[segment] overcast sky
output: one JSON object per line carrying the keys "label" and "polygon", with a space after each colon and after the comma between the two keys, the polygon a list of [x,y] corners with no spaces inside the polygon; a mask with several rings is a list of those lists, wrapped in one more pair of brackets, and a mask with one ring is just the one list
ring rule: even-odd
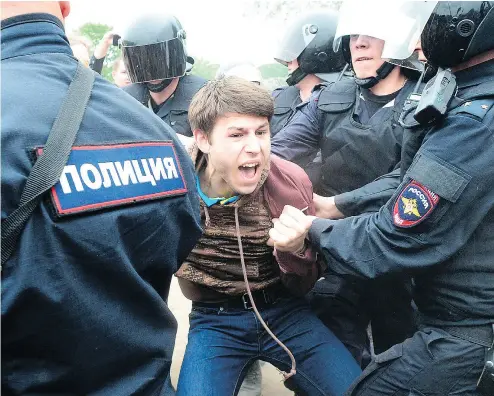
{"label": "overcast sky", "polygon": [[160,12],[173,14],[180,20],[187,33],[187,42],[189,55],[202,57],[214,63],[228,62],[243,59],[247,59],[259,64],[273,62],[273,54],[282,25],[280,21],[271,20],[267,22],[254,16],[244,17],[245,11],[254,0],[142,0],[123,2],[111,0],[111,1],[76,0],[71,2],[71,12],[66,21],[66,31],[70,32],[87,22],[102,23],[112,26],[117,30],[123,30],[130,20],[140,13],[148,12]]}

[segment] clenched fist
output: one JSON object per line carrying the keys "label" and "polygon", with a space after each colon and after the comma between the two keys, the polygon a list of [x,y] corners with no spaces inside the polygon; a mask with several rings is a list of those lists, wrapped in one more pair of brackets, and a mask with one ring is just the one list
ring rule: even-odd
{"label": "clenched fist", "polygon": [[306,215],[300,210],[286,204],[279,219],[273,219],[273,228],[270,229],[269,234],[270,238],[268,242],[269,245],[282,252],[300,253],[304,250],[306,237],[313,221],[315,217]]}

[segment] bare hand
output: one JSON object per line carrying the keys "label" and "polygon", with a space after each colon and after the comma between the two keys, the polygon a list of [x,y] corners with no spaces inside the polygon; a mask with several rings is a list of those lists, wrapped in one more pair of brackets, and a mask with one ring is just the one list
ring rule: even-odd
{"label": "bare hand", "polygon": [[323,197],[319,195],[314,193],[313,195],[313,199],[316,210],[316,216],[321,218],[332,219],[341,219],[345,217],[344,214],[339,211],[335,204],[334,197]]}
{"label": "bare hand", "polygon": [[273,246],[277,250],[284,252],[298,253],[302,252],[305,246],[305,240],[311,225],[315,217],[313,216],[307,216],[300,210],[286,204],[279,219],[273,219],[274,226],[270,229],[269,234],[270,238],[267,245]]}
{"label": "bare hand", "polygon": [[111,45],[113,44],[113,38],[116,34],[115,32],[111,31],[105,33],[103,37],[100,41],[96,47],[94,52],[94,56],[96,59],[100,59],[105,58]]}
{"label": "bare hand", "polygon": [[113,43],[113,39],[116,33],[113,31],[109,31],[107,32],[106,32],[101,40],[101,42],[106,44],[107,46],[111,46]]}

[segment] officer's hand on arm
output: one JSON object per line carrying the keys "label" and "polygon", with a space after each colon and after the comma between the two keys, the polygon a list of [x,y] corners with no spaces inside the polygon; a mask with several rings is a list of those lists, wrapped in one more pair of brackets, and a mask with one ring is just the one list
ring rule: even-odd
{"label": "officer's hand on arm", "polygon": [[113,42],[113,39],[116,33],[112,31],[110,31],[106,33],[105,34],[96,47],[93,56],[97,59],[101,59],[105,58],[107,54],[109,49]]}
{"label": "officer's hand on arm", "polygon": [[316,216],[321,218],[332,219],[341,219],[345,217],[343,213],[339,211],[336,206],[334,197],[324,197],[314,193],[313,195],[313,199],[315,206],[316,212]]}
{"label": "officer's hand on arm", "polygon": [[307,216],[300,210],[286,204],[279,219],[273,219],[274,226],[269,232],[270,240],[268,241],[268,245],[272,246],[279,251],[284,252],[288,252],[296,254],[303,252],[306,246],[305,241],[312,222],[315,218],[315,216]]}

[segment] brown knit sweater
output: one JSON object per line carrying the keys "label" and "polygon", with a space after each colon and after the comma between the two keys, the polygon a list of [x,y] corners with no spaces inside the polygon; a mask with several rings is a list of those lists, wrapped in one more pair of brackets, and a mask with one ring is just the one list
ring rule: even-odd
{"label": "brown knit sweater", "polygon": [[[241,232],[244,257],[250,286],[252,291],[263,289],[280,281],[280,271],[273,255],[273,249],[266,244],[269,237],[268,233],[272,225],[271,218],[261,193],[257,193],[243,198],[235,204],[225,205],[216,205],[207,208],[201,200],[201,216],[204,233],[177,273],[178,277],[200,285],[212,288],[217,292],[233,295],[244,294],[246,290],[243,277],[235,224],[235,206],[238,205],[239,223]],[[206,216],[210,217],[208,222]]]}

